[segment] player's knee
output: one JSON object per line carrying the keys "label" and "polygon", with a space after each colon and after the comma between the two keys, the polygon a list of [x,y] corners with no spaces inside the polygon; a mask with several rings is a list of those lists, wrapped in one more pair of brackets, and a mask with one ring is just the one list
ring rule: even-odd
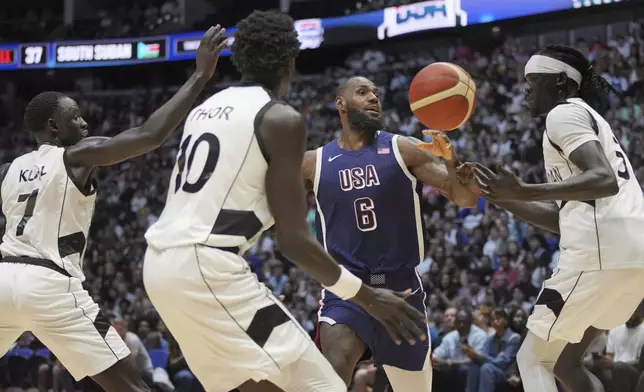
{"label": "player's knee", "polygon": [[324,356],[329,362],[333,368],[341,377],[344,380],[350,379],[356,364],[352,363],[349,357],[349,353],[340,349],[333,348],[324,352]]}
{"label": "player's knee", "polygon": [[572,358],[561,356],[552,366],[552,370],[554,374],[557,378],[561,380],[565,380],[575,371],[582,367],[583,365],[581,361]]}
{"label": "player's knee", "polygon": [[341,325],[332,326],[324,324],[321,327],[321,346],[323,355],[330,363],[336,372],[345,380],[350,379],[353,373],[355,366],[362,355],[364,348],[353,331]]}

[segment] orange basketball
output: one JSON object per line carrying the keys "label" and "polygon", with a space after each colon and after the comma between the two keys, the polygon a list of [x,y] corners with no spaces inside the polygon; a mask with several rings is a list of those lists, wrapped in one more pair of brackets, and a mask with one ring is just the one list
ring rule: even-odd
{"label": "orange basketball", "polygon": [[429,65],[419,71],[412,81],[409,90],[409,96],[410,108],[418,120],[425,126],[431,129],[445,131],[454,130],[469,120],[474,110],[476,103],[476,86],[470,75],[460,67],[451,63],[440,62]]}

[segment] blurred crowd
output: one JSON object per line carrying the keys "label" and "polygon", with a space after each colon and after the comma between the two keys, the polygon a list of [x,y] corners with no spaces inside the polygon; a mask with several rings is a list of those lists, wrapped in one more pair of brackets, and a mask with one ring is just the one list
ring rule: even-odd
{"label": "blurred crowd", "polygon": [[[237,18],[238,11],[223,3],[221,7],[209,8],[202,18],[197,18],[191,23],[186,23],[185,8],[186,1],[170,0],[129,1],[125,0],[100,1],[77,6],[73,5],[74,11],[74,22],[68,25],[64,23],[64,1],[48,2],[44,0],[36,0],[38,4],[28,4],[23,6],[19,3],[0,8],[0,42],[31,42],[49,40],[107,38],[158,35],[194,29],[206,29],[213,20],[223,23],[233,23]],[[346,15],[417,2],[417,0],[368,0],[350,1],[334,0],[333,4],[324,4],[327,0],[316,0],[322,4],[315,5],[334,15]],[[310,5],[295,4],[294,8],[299,12],[296,18],[311,18]],[[245,6],[243,13],[251,12],[252,7]],[[275,1],[273,7],[278,8],[279,2]]]}
{"label": "blurred crowd", "polygon": [[[558,237],[542,231],[481,200],[473,209],[461,209],[441,196],[434,188],[427,186],[423,190],[422,209],[429,241],[425,258],[418,268],[426,290],[437,392],[498,392],[523,390],[515,359],[533,303],[543,282],[557,265]],[[478,84],[478,107],[470,122],[450,135],[462,160],[479,161],[488,165],[499,162],[528,182],[545,182],[541,151],[543,122],[530,118],[523,107],[523,67],[534,47],[522,47],[519,41],[510,37],[494,50],[483,53],[463,43],[452,48],[448,58],[438,58],[426,51],[396,52],[373,49],[359,50],[348,57],[343,67],[330,67],[322,74],[297,78],[286,99],[307,117],[310,149],[337,138],[341,127],[334,106],[334,86],[350,75],[361,74],[370,77],[381,88],[384,121],[389,131],[422,138],[422,126],[410,113],[406,94],[411,78],[421,67],[438,60],[456,62],[469,71]],[[99,171],[99,195],[85,258],[86,288],[110,318],[131,349],[146,381],[161,391],[200,391],[200,386],[190,372],[177,345],[146,296],[141,277],[141,266],[145,248],[144,231],[156,220],[163,206],[168,180],[177,153],[178,131],[165,146],[151,154]],[[644,118],[642,114],[644,66],[644,43],[640,25],[632,24],[629,34],[607,41],[580,38],[573,44],[593,61],[596,70],[623,94],[610,97],[606,117],[633,165],[640,183],[644,185]],[[255,273],[277,295],[281,295],[297,319],[313,337],[315,333],[321,288],[282,255],[271,231],[265,232],[246,256]],[[0,363],[0,389],[53,391],[94,390],[91,381],[76,384],[57,360],[31,333],[25,333]],[[644,327],[639,309],[627,324],[607,333],[605,340],[598,341],[586,361],[604,383],[608,392],[634,392],[643,368]],[[150,90],[103,95],[89,94],[76,96],[94,135],[111,135],[140,123],[170,96],[169,91]],[[0,162],[7,162],[33,148],[33,142],[16,119],[0,124]],[[352,389],[357,392],[385,392],[386,383],[379,383],[379,369],[367,360],[358,368]],[[313,196],[309,196],[308,221],[313,232],[316,211]],[[21,112],[27,101],[3,102]]]}
{"label": "blurred crowd", "polygon": [[74,6],[74,24],[64,24],[63,1],[47,3],[38,6],[28,5],[29,9],[23,9],[17,4],[0,9],[0,42],[30,42],[47,40],[110,38],[129,36],[147,36],[185,29],[184,9],[178,0],[152,0],[144,2],[136,1],[116,0],[112,1],[100,2],[100,7],[93,4]]}

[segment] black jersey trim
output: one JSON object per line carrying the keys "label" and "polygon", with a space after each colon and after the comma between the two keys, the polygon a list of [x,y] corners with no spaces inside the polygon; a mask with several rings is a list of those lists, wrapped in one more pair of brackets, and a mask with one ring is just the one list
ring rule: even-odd
{"label": "black jersey trim", "polygon": [[[60,238],[60,232],[63,214],[64,212],[65,203],[68,187],[68,182],[70,181],[70,177],[68,176],[65,183],[65,188],[61,204],[59,220],[57,232],[57,238]],[[64,270],[67,271],[65,267],[65,261],[63,257],[61,257],[61,263]],[[59,249],[59,254],[60,252],[60,247]]]}
{"label": "black jersey trim", "polygon": [[254,236],[262,229],[263,225],[256,215],[253,211],[239,210],[221,209],[211,231],[211,234],[241,236],[245,237],[247,241]]}
{"label": "black jersey trim", "polygon": [[260,131],[261,122],[263,119],[266,112],[272,107],[276,104],[281,103],[280,101],[276,100],[271,100],[264,105],[258,112],[255,117],[254,122],[254,134],[256,138],[261,152],[263,156],[267,163],[270,163],[270,157],[264,141]]}
{"label": "black jersey trim", "polygon": [[[237,179],[248,157],[252,144],[252,138],[248,144],[243,160],[239,167],[235,176],[228,189],[221,204],[222,208],[225,204],[231,191],[234,186]],[[210,233],[202,244],[203,245],[207,244],[212,234],[212,232],[215,228],[216,223],[214,223]]]}
{"label": "black jersey trim", "polygon": [[49,269],[65,276],[71,279],[71,275],[64,269],[54,262],[50,260],[46,259],[35,258],[23,256],[19,257],[15,256],[8,256],[0,259],[0,263],[19,264],[36,266]]}
{"label": "black jersey trim", "polygon": [[70,165],[68,164],[66,150],[63,153],[63,161],[64,165],[67,175],[71,181],[80,193],[87,197],[94,195],[96,193],[98,185],[94,175],[96,169],[91,170],[88,176],[88,182],[82,186],[74,176],[72,171]]}
{"label": "black jersey trim", "polygon": [[58,238],[58,248],[61,259],[70,255],[78,253],[80,255],[85,248],[86,242],[87,241],[83,232],[80,231]]}

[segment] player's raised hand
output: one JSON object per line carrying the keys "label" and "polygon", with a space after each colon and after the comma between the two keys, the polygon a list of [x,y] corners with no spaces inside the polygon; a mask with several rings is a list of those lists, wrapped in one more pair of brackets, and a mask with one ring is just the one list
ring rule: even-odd
{"label": "player's raised hand", "polygon": [[418,149],[431,152],[433,155],[441,157],[448,161],[452,161],[455,159],[456,155],[453,145],[450,140],[445,133],[439,131],[431,130],[424,130],[423,134],[432,138],[431,142],[425,142],[417,144]]}
{"label": "player's raised hand", "polygon": [[474,174],[476,182],[483,196],[492,200],[522,200],[525,188],[525,184],[513,173],[505,168],[500,164],[496,164],[496,172],[479,163],[474,164],[474,165]]}
{"label": "player's raised hand", "polygon": [[358,295],[354,297],[354,301],[358,302],[368,313],[382,324],[396,344],[401,344],[401,337],[411,345],[416,344],[416,339],[425,340],[427,339],[425,332],[419,325],[426,325],[427,321],[425,315],[407,303],[406,299],[411,293],[411,288],[402,293],[384,289],[376,289],[363,285]]}
{"label": "player's raised hand", "polygon": [[456,168],[457,178],[460,183],[465,186],[473,193],[480,196],[482,191],[479,188],[474,175],[475,164],[467,162],[461,164]]}
{"label": "player's raised hand", "polygon": [[226,30],[219,25],[216,25],[207,31],[202,38],[196,56],[196,73],[208,79],[210,79],[214,73],[221,51],[227,46],[227,39],[223,36]]}

